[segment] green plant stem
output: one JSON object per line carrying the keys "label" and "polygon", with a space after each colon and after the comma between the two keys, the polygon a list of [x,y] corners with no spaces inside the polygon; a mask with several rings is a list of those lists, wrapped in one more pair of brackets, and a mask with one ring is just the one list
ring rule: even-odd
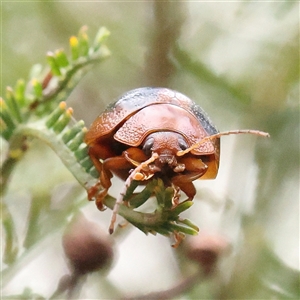
{"label": "green plant stem", "polygon": [[[161,214],[159,213],[143,213],[132,210],[132,208],[128,207],[125,205],[120,205],[119,209],[118,214],[122,216],[131,223],[138,227],[142,225],[145,226],[145,225],[149,226],[149,228],[156,226],[158,226],[164,222],[164,221]],[[113,209],[116,201],[113,197],[109,196],[106,196],[104,203],[108,208]]]}
{"label": "green plant stem", "polygon": [[22,157],[24,153],[27,149],[26,138],[23,136],[19,136],[18,138],[11,140],[8,151],[7,156],[2,165],[0,171],[1,171],[0,180],[0,193],[1,197],[5,193],[9,178],[14,168],[18,162]]}
{"label": "green plant stem", "polygon": [[85,58],[79,58],[77,63],[74,63],[70,69],[69,69],[65,75],[59,82],[57,87],[48,92],[43,91],[42,99],[38,99],[34,101],[30,106],[34,109],[41,104],[46,103],[52,100],[57,97],[59,93],[64,91],[67,96],[67,90],[71,89],[76,85],[77,81],[83,77],[83,74],[79,74],[78,79],[73,82],[70,87],[69,85],[70,81],[73,76],[80,70],[84,69],[84,73],[88,72],[89,68],[85,68],[88,66],[92,67],[93,64],[98,63],[102,61],[110,55],[109,51],[106,47],[102,46],[99,53],[97,53],[89,57]]}
{"label": "green plant stem", "polygon": [[[69,170],[81,185],[88,189],[87,183],[90,183],[92,185],[96,183],[96,179],[86,172],[77,161],[71,150],[59,139],[57,133],[47,128],[42,121],[25,124],[20,124],[18,128],[15,131],[12,137],[11,136],[9,153],[18,151],[20,149],[21,151],[24,139],[30,136],[41,140],[51,147],[58,155]],[[2,166],[4,168],[2,173],[4,176],[1,184],[7,183],[7,176],[10,175],[11,170],[16,162],[17,160],[9,157],[7,161],[12,163],[6,163]],[[1,186],[2,190],[6,186]]]}
{"label": "green plant stem", "polygon": [[18,158],[8,157],[4,162],[0,171],[1,171],[0,188],[0,194],[1,196],[5,194],[6,188],[11,174],[14,169],[14,168],[19,160]]}
{"label": "green plant stem", "polygon": [[125,300],[145,300],[149,299],[154,300],[161,300],[174,299],[178,297],[185,292],[190,290],[191,288],[200,282],[204,279],[204,277],[201,269],[199,269],[193,274],[177,283],[177,284],[169,289],[161,291],[151,293],[139,296],[124,298],[121,299]]}
{"label": "green plant stem", "polygon": [[[185,226],[181,226],[176,224],[172,221],[172,215],[171,211],[167,210],[166,211],[158,209],[151,213],[147,213],[135,211],[130,207],[126,206],[124,203],[119,206],[118,214],[125,218],[125,219],[145,233],[160,233],[164,235],[168,235],[172,232],[183,232],[187,234],[194,235],[198,233],[197,229],[186,228]],[[107,207],[113,210],[116,200],[110,196],[106,196],[104,203]],[[184,222],[180,222],[180,218],[175,221],[184,224]]]}
{"label": "green plant stem", "polygon": [[18,247],[16,231],[9,209],[8,209],[6,204],[3,200],[0,205],[1,209],[1,213],[3,228],[5,233],[4,237],[5,239],[5,246],[3,256],[3,262],[4,262],[9,265],[13,263],[14,262],[18,252]]}

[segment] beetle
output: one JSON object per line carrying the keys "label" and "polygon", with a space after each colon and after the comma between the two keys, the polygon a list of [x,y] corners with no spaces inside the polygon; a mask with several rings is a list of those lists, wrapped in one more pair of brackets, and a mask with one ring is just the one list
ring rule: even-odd
{"label": "beetle", "polygon": [[[103,201],[111,185],[111,178],[115,175],[125,181],[129,177],[131,170],[139,167],[139,171],[135,173],[135,179],[141,180],[143,184],[152,177],[160,177],[166,186],[172,186],[184,192],[190,201],[194,198],[196,191],[193,181],[200,179],[213,179],[217,176],[220,158],[220,136],[228,134],[244,133],[267,134],[258,131],[246,130],[231,131],[220,133],[218,131],[202,108],[186,96],[177,91],[166,88],[142,87],[128,92],[123,95],[115,102],[109,105],[104,112],[97,117],[85,135],[85,142],[89,147],[89,155],[100,175],[99,180],[103,189],[97,194],[96,201],[97,206],[100,210],[104,209]],[[89,198],[93,198],[96,190],[90,189]]]}

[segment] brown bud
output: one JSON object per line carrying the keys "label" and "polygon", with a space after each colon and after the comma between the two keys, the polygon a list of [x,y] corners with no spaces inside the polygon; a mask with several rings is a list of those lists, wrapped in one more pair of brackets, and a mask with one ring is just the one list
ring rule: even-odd
{"label": "brown bud", "polygon": [[206,275],[210,275],[215,268],[217,261],[221,254],[222,254],[229,248],[229,244],[227,240],[223,237],[215,234],[208,234],[202,233],[197,236],[192,238],[187,242],[186,249],[187,256],[192,260],[198,263],[202,268],[205,274]]}
{"label": "brown bud", "polygon": [[113,251],[112,242],[108,234],[101,229],[97,224],[87,220],[81,215],[73,220],[68,227],[63,237],[63,246],[66,256],[68,259],[73,272],[79,275],[83,275],[90,272],[107,268],[112,261],[113,257]]}

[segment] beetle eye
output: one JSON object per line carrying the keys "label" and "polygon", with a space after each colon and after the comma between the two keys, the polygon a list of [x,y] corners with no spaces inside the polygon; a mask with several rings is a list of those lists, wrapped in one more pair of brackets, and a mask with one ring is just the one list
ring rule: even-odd
{"label": "beetle eye", "polygon": [[187,142],[186,144],[185,140],[181,139],[178,139],[178,143],[181,150],[186,150],[188,147]]}
{"label": "beetle eye", "polygon": [[150,155],[154,142],[154,138],[150,138],[146,140],[143,146],[143,150],[146,155]]}

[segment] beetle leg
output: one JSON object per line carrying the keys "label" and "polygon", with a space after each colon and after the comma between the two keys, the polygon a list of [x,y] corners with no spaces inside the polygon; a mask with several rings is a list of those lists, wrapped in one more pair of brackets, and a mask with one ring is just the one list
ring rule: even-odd
{"label": "beetle leg", "polygon": [[[100,174],[99,178],[99,182],[88,190],[88,199],[90,200],[96,197],[96,204],[99,210],[104,210],[103,202],[103,198],[107,195],[108,188],[110,187],[111,183],[110,184],[110,179],[112,176],[111,172],[107,170],[105,172],[103,169],[103,164],[100,160],[100,158],[104,158],[109,156],[109,153],[108,148],[102,145],[96,144],[89,148],[89,155],[96,169],[99,173]],[[99,193],[99,187],[102,186],[103,188]]]}
{"label": "beetle leg", "polygon": [[147,157],[143,151],[141,149],[132,147],[130,148],[129,148],[123,152],[124,157],[135,166],[137,167],[141,162],[145,161],[150,157]]}
{"label": "beetle leg", "polygon": [[173,183],[172,186],[174,191],[174,195],[172,199],[173,208],[174,207],[175,207],[179,204],[180,194],[180,189],[179,187],[174,185]]}
{"label": "beetle leg", "polygon": [[102,171],[100,175],[100,180],[103,186],[103,187],[108,189],[111,185],[111,178],[113,177],[113,173],[120,177],[120,178],[124,178],[124,179],[128,177],[128,172],[131,167],[132,169],[132,165],[122,156],[115,156],[117,157],[113,157],[105,159],[102,164]]}
{"label": "beetle leg", "polygon": [[120,156],[105,159],[102,164],[98,159],[98,161],[101,165],[100,177],[99,178],[101,184],[103,188],[103,190],[98,193],[97,196],[96,200],[96,204],[99,210],[103,210],[104,208],[103,204],[103,200],[107,194],[109,189],[112,184],[111,181],[112,176],[113,178],[113,173],[114,173],[122,178],[123,177],[128,177],[128,169],[132,167],[132,166],[124,157]]}
{"label": "beetle leg", "polygon": [[100,175],[102,171],[102,162],[100,161],[101,157],[103,159],[105,159],[112,156],[111,150],[110,152],[105,146],[98,144],[94,144],[96,145],[91,146],[88,151],[90,157],[95,167],[99,173]]}
{"label": "beetle leg", "polygon": [[175,176],[172,180],[174,184],[175,185],[179,187],[188,197],[188,200],[192,200],[194,197],[196,193],[196,190],[194,185],[188,175],[177,175],[179,176]]}
{"label": "beetle leg", "polygon": [[207,165],[203,163],[201,159],[191,157],[181,158],[180,162],[185,164],[185,174],[179,174],[175,176],[172,178],[172,182],[174,185],[179,187],[188,197],[191,201],[193,199],[196,193],[196,190],[194,186],[193,181],[204,175],[207,170]]}
{"label": "beetle leg", "polygon": [[143,165],[141,169],[141,172],[136,173],[134,180],[146,180],[152,177],[157,170],[156,170],[154,165],[149,165],[149,163],[145,164],[144,163],[146,161],[149,159],[149,156],[146,156],[144,152],[141,149],[132,147],[123,152],[123,154],[128,161],[133,165],[137,167],[138,166],[142,163],[144,164]]}
{"label": "beetle leg", "polygon": [[175,231],[173,234],[173,235],[175,242],[176,243],[172,244],[172,247],[176,249],[184,239],[185,237],[184,233]]}

